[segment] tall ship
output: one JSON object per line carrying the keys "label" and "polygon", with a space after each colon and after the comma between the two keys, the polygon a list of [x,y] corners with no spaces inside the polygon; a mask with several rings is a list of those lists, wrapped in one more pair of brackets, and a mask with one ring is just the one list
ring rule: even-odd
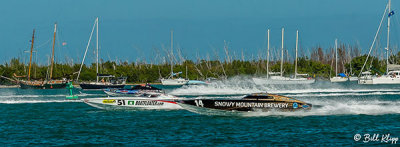
{"label": "tall ship", "polygon": [[65,88],[67,83],[67,81],[64,77],[62,80],[58,80],[52,79],[53,77],[54,57],[54,51],[55,43],[57,28],[57,23],[55,23],[54,28],[54,34],[52,48],[52,52],[50,69],[49,73],[47,76],[46,80],[31,80],[30,74],[31,76],[32,60],[32,55],[34,46],[35,30],[33,30],[33,33],[31,42],[30,57],[28,73],[27,80],[19,80],[18,82],[20,86],[21,89],[58,89]]}
{"label": "tall ship", "polygon": [[269,66],[268,68],[269,60],[269,46],[270,48],[269,41],[269,34],[270,30],[268,28],[268,34],[267,57],[267,77],[265,78],[253,78],[254,83],[258,85],[275,84],[310,84],[315,83],[315,79],[311,78],[308,74],[299,74],[297,71],[297,62],[298,46],[298,42],[299,32],[297,29],[296,36],[296,48],[295,67],[295,73],[293,77],[287,77],[283,76],[283,63],[284,43],[284,28],[282,28],[282,42],[281,59],[281,63],[280,72],[269,72]]}
{"label": "tall ship", "polygon": [[103,74],[99,73],[99,44],[98,40],[99,32],[99,25],[98,27],[99,22],[99,18],[96,18],[95,22],[93,26],[85,52],[76,80],[77,81],[78,81],[86,56],[95,27],[96,29],[96,82],[84,82],[80,83],[80,87],[85,90],[85,89],[90,90],[88,89],[94,90],[98,90],[112,88],[124,88],[126,84],[126,77],[123,77],[117,78],[113,75],[109,74]]}
{"label": "tall ship", "polygon": [[363,71],[368,61],[368,59],[376,41],[377,41],[377,37],[380,31],[380,29],[383,23],[384,18],[388,17],[387,18],[387,43],[385,48],[386,52],[386,71],[383,75],[375,76],[371,76],[371,74],[366,74],[363,76],[360,75],[367,72],[361,72],[359,76],[358,84],[400,84],[400,65],[394,64],[389,63],[390,42],[390,27],[391,17],[395,14],[393,10],[391,8],[391,0],[389,0],[383,16],[377,31],[373,42],[370,48],[369,53],[363,66],[361,70],[362,71]]}

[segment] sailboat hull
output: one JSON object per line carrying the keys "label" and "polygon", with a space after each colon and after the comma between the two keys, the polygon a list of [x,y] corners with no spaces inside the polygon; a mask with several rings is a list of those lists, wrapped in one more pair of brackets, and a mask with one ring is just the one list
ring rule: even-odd
{"label": "sailboat hull", "polygon": [[161,81],[162,85],[186,85],[189,81],[189,80],[178,78],[180,79],[162,79]]}
{"label": "sailboat hull", "polygon": [[62,83],[52,83],[38,84],[22,83],[20,83],[20,88],[23,89],[62,89],[66,87],[66,83],[64,82]]}
{"label": "sailboat hull", "polygon": [[333,77],[329,79],[331,80],[330,81],[334,83],[337,82],[344,82],[348,81],[348,78],[344,77]]}
{"label": "sailboat hull", "polygon": [[309,78],[296,78],[298,79],[292,78],[285,78],[287,77],[275,78],[272,77],[268,79],[266,78],[253,78],[254,83],[258,85],[266,85],[270,84],[275,85],[283,85],[288,84],[286,85],[293,84],[310,84],[315,83],[315,79]]}

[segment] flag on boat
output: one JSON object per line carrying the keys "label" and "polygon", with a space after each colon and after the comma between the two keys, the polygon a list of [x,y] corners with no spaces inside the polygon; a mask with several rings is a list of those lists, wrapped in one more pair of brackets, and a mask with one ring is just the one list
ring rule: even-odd
{"label": "flag on boat", "polygon": [[387,15],[390,17],[394,15],[395,14],[394,11],[392,11]]}
{"label": "flag on boat", "polygon": [[63,46],[67,45],[67,43],[65,42],[63,42],[62,45]]}

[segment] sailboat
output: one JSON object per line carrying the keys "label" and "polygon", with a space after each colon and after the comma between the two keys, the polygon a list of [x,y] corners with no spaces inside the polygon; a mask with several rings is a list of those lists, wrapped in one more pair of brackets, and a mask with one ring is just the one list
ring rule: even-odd
{"label": "sailboat", "polygon": [[387,44],[386,49],[385,47],[386,53],[386,72],[384,75],[380,76],[365,76],[365,78],[359,78],[359,84],[400,84],[400,65],[392,64],[389,63],[390,40],[390,24],[391,16],[395,15],[393,10],[391,10],[391,0],[389,0],[383,16],[381,22],[379,26],[373,42],[366,60],[361,70],[362,72],[367,62],[370,55],[372,49],[377,38],[377,34],[379,33],[382,23],[385,17],[387,16]]}
{"label": "sailboat", "polygon": [[[87,46],[81,65],[78,74],[76,81],[78,81],[81,72],[86,56],[90,43],[95,27],[96,27],[96,82],[82,83],[80,83],[80,87],[83,89],[99,89],[97,90],[111,88],[116,88],[121,89],[119,88],[124,88],[126,83],[126,77],[123,77],[115,79],[115,76],[108,74],[100,74],[99,71],[99,53],[98,55],[99,48],[98,35],[99,37],[98,26],[99,18],[96,18]],[[102,78],[101,79],[101,80],[98,79]]]}
{"label": "sailboat", "polygon": [[330,80],[332,82],[345,82],[349,79],[342,73],[338,74],[337,59],[338,61],[337,48],[338,50],[337,43],[337,39],[335,39],[335,65],[336,63],[335,70],[335,77],[331,77]]}
{"label": "sailboat", "polygon": [[32,61],[32,56],[34,44],[34,40],[35,36],[34,37],[35,31],[34,29],[33,31],[30,53],[30,59],[28,72],[28,76],[26,81],[24,80],[19,81],[20,87],[20,88],[25,89],[58,89],[65,88],[67,83],[66,79],[65,78],[62,80],[52,80],[53,76],[54,56],[54,52],[55,42],[57,27],[57,23],[55,23],[54,28],[54,34],[52,48],[52,52],[50,70],[50,74],[47,79],[43,81],[31,80],[30,77]]}
{"label": "sailboat", "polygon": [[[354,74],[352,70],[352,66],[351,61],[352,63],[351,55],[350,58],[350,63],[349,61],[350,67],[349,65],[350,69],[349,76],[348,77],[349,81],[358,81],[358,77],[356,76],[354,76]],[[350,52],[349,50],[349,54],[350,56]]]}
{"label": "sailboat", "polygon": [[163,78],[161,80],[162,85],[175,86],[185,85],[188,84],[189,80],[188,79],[180,78],[182,77],[176,78],[173,76],[177,76],[177,75],[182,73],[183,72],[174,73],[173,68],[174,63],[173,60],[173,32],[171,29],[171,59],[170,57],[171,65],[171,73],[169,77],[167,79]]}
{"label": "sailboat", "polygon": [[[267,63],[267,79],[263,78],[253,78],[253,80],[257,85],[272,84],[311,84],[315,82],[315,79],[308,77],[308,74],[301,74],[297,73],[297,62],[298,46],[298,42],[299,32],[297,29],[296,36],[296,49],[295,68],[295,72],[294,77],[284,77],[283,74],[283,64],[284,36],[284,28],[282,28],[282,41],[281,60],[281,67],[280,72],[269,72],[268,63],[269,65],[269,33],[270,31],[268,29],[268,44]],[[269,78],[269,75],[273,75],[271,76]]]}

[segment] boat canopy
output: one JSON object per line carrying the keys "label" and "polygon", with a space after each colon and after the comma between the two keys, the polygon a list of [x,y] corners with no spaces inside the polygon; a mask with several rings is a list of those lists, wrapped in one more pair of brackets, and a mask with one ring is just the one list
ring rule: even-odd
{"label": "boat canopy", "polygon": [[274,97],[269,95],[268,93],[252,93],[254,94],[247,95],[243,98],[245,99],[273,99]]}
{"label": "boat canopy", "polygon": [[341,77],[348,77],[343,73],[342,73],[337,74]]}

